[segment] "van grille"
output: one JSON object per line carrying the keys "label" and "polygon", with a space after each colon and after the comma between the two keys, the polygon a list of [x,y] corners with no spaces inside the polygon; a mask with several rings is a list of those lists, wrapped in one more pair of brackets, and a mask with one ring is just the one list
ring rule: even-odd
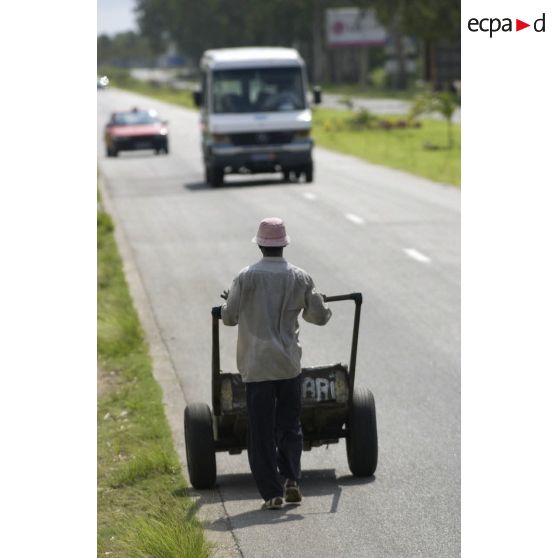
{"label": "van grille", "polygon": [[233,145],[242,146],[287,144],[293,141],[293,132],[265,132],[249,133],[229,134]]}

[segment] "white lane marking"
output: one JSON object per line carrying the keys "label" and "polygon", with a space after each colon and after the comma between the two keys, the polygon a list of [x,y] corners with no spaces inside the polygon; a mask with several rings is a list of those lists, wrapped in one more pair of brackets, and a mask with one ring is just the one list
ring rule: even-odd
{"label": "white lane marking", "polygon": [[351,213],[346,213],[345,216],[348,220],[356,224],[360,224],[358,225],[364,224],[364,219],[358,216]]}
{"label": "white lane marking", "polygon": [[317,198],[316,194],[315,194],[311,192],[303,192],[303,194],[302,194],[306,199],[310,200],[314,200]]}
{"label": "white lane marking", "polygon": [[431,259],[414,249],[410,248],[406,249],[404,249],[404,252],[410,257],[422,263],[430,263]]}

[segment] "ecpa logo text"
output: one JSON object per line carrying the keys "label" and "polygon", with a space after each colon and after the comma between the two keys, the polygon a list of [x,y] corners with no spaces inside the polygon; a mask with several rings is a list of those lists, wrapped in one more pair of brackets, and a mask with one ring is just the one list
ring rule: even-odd
{"label": "ecpa logo text", "polygon": [[[493,34],[499,31],[510,32],[514,30],[511,18],[484,18],[480,19],[476,18],[471,18],[468,22],[468,30],[474,32],[489,32],[491,39]],[[535,20],[533,26],[534,32],[545,32],[545,14],[544,12],[540,18]],[[521,31],[521,30],[531,26],[532,25],[519,19],[515,19],[515,31]]]}

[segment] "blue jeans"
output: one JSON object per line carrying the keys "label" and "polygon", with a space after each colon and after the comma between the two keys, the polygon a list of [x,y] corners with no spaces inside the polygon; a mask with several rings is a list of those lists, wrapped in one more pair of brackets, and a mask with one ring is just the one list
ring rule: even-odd
{"label": "blue jeans", "polygon": [[248,451],[249,464],[259,491],[264,501],[284,494],[279,474],[286,479],[300,480],[301,466],[300,467],[303,439],[300,418],[302,401],[301,394],[301,375],[291,379],[246,383],[247,407],[249,428]]}

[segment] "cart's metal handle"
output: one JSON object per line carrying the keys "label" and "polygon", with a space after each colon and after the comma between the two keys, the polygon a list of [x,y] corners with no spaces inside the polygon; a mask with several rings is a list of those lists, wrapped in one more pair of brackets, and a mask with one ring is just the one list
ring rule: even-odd
{"label": "cart's metal handle", "polygon": [[221,306],[212,307],[211,315],[212,313],[212,403],[214,415],[218,417],[221,413],[220,398],[220,359],[219,336],[219,320],[221,317]]}
{"label": "cart's metal handle", "polygon": [[329,302],[349,300],[354,300],[357,305],[362,304],[362,293],[355,292],[349,294],[329,296],[327,295],[323,295],[325,302]]}
{"label": "cart's metal handle", "polygon": [[[325,302],[331,302],[349,300],[354,300],[357,305],[362,304],[362,294],[357,292],[353,293],[340,295],[329,296],[324,294],[323,296]],[[216,318],[221,319],[221,306],[212,307],[211,312],[212,316]]]}
{"label": "cart's metal handle", "polygon": [[331,296],[323,295],[325,302],[329,302],[349,300],[353,300],[355,303],[355,310],[353,330],[349,369],[349,405],[352,405],[356,368],[356,361],[358,341],[360,318],[360,312],[363,299],[362,293],[358,292],[348,294]]}

